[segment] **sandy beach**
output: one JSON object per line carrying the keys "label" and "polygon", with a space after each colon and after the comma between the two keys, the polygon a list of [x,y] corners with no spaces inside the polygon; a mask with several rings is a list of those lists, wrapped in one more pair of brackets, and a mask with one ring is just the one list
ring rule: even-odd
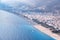
{"label": "sandy beach", "polygon": [[60,36],[56,34],[51,32],[51,30],[49,30],[49,29],[37,24],[33,26],[39,30],[44,33],[57,40],[60,40]]}
{"label": "sandy beach", "polygon": [[32,21],[32,20],[32,16],[28,15],[25,14],[25,16],[29,18],[31,24],[31,21],[33,25],[33,27],[34,27],[38,30],[44,33],[57,40],[60,40],[60,35],[57,34],[52,32],[50,29],[43,26]]}

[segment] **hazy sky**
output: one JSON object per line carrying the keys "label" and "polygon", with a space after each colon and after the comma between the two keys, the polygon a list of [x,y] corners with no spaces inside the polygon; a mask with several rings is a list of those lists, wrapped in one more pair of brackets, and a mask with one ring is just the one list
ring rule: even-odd
{"label": "hazy sky", "polygon": [[[49,9],[48,7],[49,6],[50,8],[54,8],[55,5],[54,4],[57,4],[57,3],[60,4],[60,2],[59,2],[60,0],[1,0],[1,3],[7,4],[13,6],[13,7],[17,7],[18,5],[20,8],[23,8],[24,7],[24,8],[27,8],[27,6],[24,6],[23,4],[27,4],[29,8],[30,7],[31,8],[45,9],[45,8],[48,8]],[[21,5],[23,5],[23,7]],[[58,2],[59,2],[59,3]],[[20,7],[21,6],[21,7]]]}
{"label": "hazy sky", "polygon": [[10,4],[13,5],[11,4],[15,5],[14,4],[16,5],[16,3],[21,2],[27,4],[28,4],[33,7],[38,6],[45,5],[54,0],[1,0],[2,3]]}

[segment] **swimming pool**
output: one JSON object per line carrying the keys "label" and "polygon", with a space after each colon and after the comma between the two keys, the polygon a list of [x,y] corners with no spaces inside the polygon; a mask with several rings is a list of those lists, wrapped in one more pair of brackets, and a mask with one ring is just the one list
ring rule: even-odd
{"label": "swimming pool", "polygon": [[41,32],[36,29],[30,24],[26,21],[28,20],[23,19],[23,18],[8,12],[0,10],[0,40],[54,40],[54,39],[47,35]]}

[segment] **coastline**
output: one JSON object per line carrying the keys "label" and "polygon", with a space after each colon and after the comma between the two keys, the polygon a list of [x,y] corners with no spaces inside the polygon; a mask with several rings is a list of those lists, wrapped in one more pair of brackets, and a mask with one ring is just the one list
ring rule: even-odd
{"label": "coastline", "polygon": [[[45,27],[40,24],[36,24],[38,23],[32,21],[32,16],[27,14],[28,15],[25,14],[23,15],[25,18],[29,20],[29,22],[33,24],[33,28],[34,27],[38,30],[42,32],[55,39],[56,40],[60,40],[60,36],[58,34],[51,32],[51,30]],[[37,15],[36,17],[38,17]],[[26,17],[27,17],[28,18],[26,18]]]}
{"label": "coastline", "polygon": [[51,32],[49,29],[37,24],[32,26],[34,26],[34,27],[44,33],[57,40],[60,40],[60,36],[56,34]]}

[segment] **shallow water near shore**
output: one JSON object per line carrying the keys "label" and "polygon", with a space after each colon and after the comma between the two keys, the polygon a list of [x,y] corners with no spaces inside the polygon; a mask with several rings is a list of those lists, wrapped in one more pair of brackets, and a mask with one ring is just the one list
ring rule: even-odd
{"label": "shallow water near shore", "polygon": [[35,28],[30,24],[28,23],[30,22],[26,22],[28,21],[23,18],[13,14],[14,13],[11,13],[0,10],[0,40],[54,40],[54,39],[47,35],[41,32]]}

